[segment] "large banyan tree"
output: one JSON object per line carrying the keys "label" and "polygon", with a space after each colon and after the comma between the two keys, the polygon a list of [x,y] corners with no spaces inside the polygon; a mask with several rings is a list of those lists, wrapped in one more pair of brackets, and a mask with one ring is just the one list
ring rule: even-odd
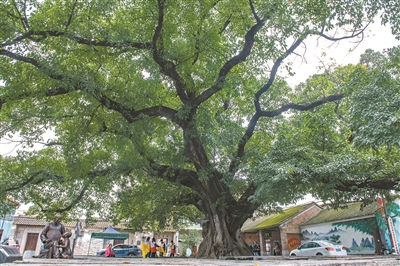
{"label": "large banyan tree", "polygon": [[[56,212],[66,213],[72,218],[84,213],[88,219],[96,215],[116,221],[123,220],[132,228],[146,227],[156,230],[186,220],[199,220],[203,228],[203,240],[196,257],[215,258],[222,256],[251,254],[240,233],[241,226],[255,211],[273,209],[280,204],[291,203],[310,191],[310,184],[320,184],[328,180],[305,181],[306,172],[285,169],[285,154],[280,153],[277,162],[273,159],[278,153],[273,147],[285,133],[283,126],[291,116],[282,116],[286,112],[306,112],[325,105],[335,107],[344,96],[343,91],[295,101],[294,92],[278,74],[279,69],[286,69],[288,74],[294,74],[287,59],[304,54],[303,40],[317,37],[334,42],[349,39],[361,41],[369,24],[379,15],[382,22],[392,26],[393,34],[399,34],[398,14],[400,8],[397,1],[353,0],[129,0],[69,0],[65,1],[53,0],[5,0],[0,5],[0,136],[5,140],[18,141],[17,145],[28,148],[35,144],[44,144],[41,150],[19,150],[18,154],[1,156],[0,200],[10,208],[6,195],[24,203],[33,202],[30,212],[49,217]],[[331,184],[332,191],[348,188],[345,180]],[[388,189],[387,184],[376,182],[373,188]],[[274,166],[274,171],[262,171],[262,165]],[[398,181],[391,180],[389,187]]]}

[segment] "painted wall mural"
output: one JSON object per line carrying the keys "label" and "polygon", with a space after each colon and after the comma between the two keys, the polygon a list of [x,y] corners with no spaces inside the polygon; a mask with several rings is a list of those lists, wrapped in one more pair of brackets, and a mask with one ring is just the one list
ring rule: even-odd
{"label": "painted wall mural", "polygon": [[[302,242],[319,239],[334,242],[345,246],[349,255],[354,254],[375,254],[375,238],[381,242],[384,247],[386,245],[387,250],[392,251],[395,245],[390,235],[388,228],[388,216],[383,217],[379,210],[374,217],[363,219],[339,222],[331,222],[305,226],[301,226],[302,230]],[[400,201],[396,200],[395,202],[392,202],[386,206],[386,213],[393,219],[393,229],[396,237],[397,246],[400,246]]]}
{"label": "painted wall mural", "polygon": [[400,201],[396,200],[395,202],[392,202],[386,206],[386,212],[392,220],[393,226],[393,233],[395,237],[391,237],[390,234],[391,233],[388,227],[388,222],[387,217],[383,217],[379,211],[376,215],[376,218],[380,233],[383,239],[382,244],[386,244],[387,250],[392,251],[394,250],[396,245],[393,241],[397,241],[397,249],[400,245]]}
{"label": "painted wall mural", "polygon": [[[313,225],[306,226],[302,226],[302,242],[313,240],[327,240],[345,246],[349,255],[352,254],[375,254],[375,243],[373,235],[368,233],[362,232],[350,226],[342,224],[337,224],[331,223],[325,223]],[[375,220],[374,217],[370,219]]]}

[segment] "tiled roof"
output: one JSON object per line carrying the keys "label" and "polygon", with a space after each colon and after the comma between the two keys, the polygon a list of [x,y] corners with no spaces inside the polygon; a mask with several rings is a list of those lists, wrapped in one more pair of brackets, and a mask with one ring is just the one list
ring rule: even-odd
{"label": "tiled roof", "polygon": [[[121,224],[114,225],[109,222],[105,221],[98,221],[93,224],[86,224],[84,219],[80,220],[82,228],[89,229],[97,229],[100,231],[104,230],[110,226],[114,226],[112,227],[119,230],[129,230],[131,229],[126,226],[127,225]],[[19,215],[21,216],[14,216],[13,219],[14,219],[13,224],[17,225],[36,226],[45,226],[48,221],[44,219],[36,219],[35,217],[29,216],[25,216]],[[66,227],[75,227],[76,225],[76,221],[72,221],[68,222],[62,221],[62,224]],[[164,230],[164,232],[175,232],[176,230],[172,228],[169,227]],[[146,228],[143,228],[143,231],[146,231]]]}
{"label": "tiled roof", "polygon": [[[36,219],[35,217],[27,216],[14,216],[14,220],[13,223],[17,225],[41,226],[45,226],[48,221],[44,219]],[[103,230],[104,229],[113,224],[110,223],[105,221],[98,221],[94,224],[91,224],[91,225],[87,227],[92,228],[98,228]],[[67,227],[75,227],[76,225],[76,221],[72,221],[70,222],[62,222],[63,225]],[[82,223],[85,228],[86,226],[84,220],[81,220]],[[113,227],[117,228],[121,227],[115,226]]]}
{"label": "tiled roof", "polygon": [[379,203],[373,203],[364,207],[361,211],[361,202],[356,203],[352,203],[348,204],[347,208],[343,208],[335,210],[336,209],[325,209],[318,213],[318,214],[302,224],[303,225],[308,225],[327,222],[336,221],[346,220],[364,217],[373,216],[379,209]]}
{"label": "tiled roof", "polygon": [[278,226],[289,220],[301,212],[311,207],[312,206],[317,206],[316,204],[312,203],[310,204],[296,206],[285,209],[282,213],[273,214],[268,216],[262,217],[255,220],[250,219],[245,222],[241,229],[242,232],[246,232],[257,230],[264,228],[266,228]]}
{"label": "tiled roof", "polygon": [[[36,219],[35,217],[25,216],[14,216],[13,224],[20,225],[40,226],[42,226],[46,225],[47,221],[44,219]],[[69,226],[67,227],[73,226],[71,227],[75,226],[75,223],[64,223],[63,221],[64,226]]]}

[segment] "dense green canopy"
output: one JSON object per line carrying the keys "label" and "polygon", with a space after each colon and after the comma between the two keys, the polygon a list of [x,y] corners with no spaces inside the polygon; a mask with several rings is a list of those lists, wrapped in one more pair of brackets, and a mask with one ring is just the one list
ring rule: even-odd
{"label": "dense green canopy", "polygon": [[[33,202],[30,212],[49,218],[57,211],[73,219],[84,213],[89,220],[96,215],[116,221],[123,220],[132,228],[162,229],[167,226],[178,226],[180,221],[199,221],[203,229],[203,241],[196,256],[214,258],[230,255],[247,255],[251,253],[240,234],[240,226],[256,211],[272,210],[279,205],[293,202],[310,192],[325,200],[344,201],[370,197],[378,191],[394,189],[398,182],[398,143],[395,139],[398,130],[398,114],[396,108],[398,93],[398,63],[382,54],[382,61],[370,59],[371,67],[355,66],[313,77],[294,91],[277,73],[279,68],[285,68],[291,73],[290,65],[285,60],[289,55],[302,53],[301,45],[306,38],[317,36],[334,42],[349,39],[361,41],[366,27],[378,16],[400,38],[399,5],[396,0],[259,0],[183,0],[67,1],[49,0],[31,1],[13,0],[0,3],[0,137],[7,139],[19,134],[23,147],[29,147],[35,143],[43,143],[45,148],[38,151],[19,151],[18,156],[0,156],[0,199],[3,203],[8,195],[21,203]],[[379,118],[373,115],[382,103],[393,108]],[[389,96],[379,92],[389,84],[393,90]],[[54,132],[54,137],[46,138],[43,134],[48,131]],[[367,100],[377,96],[376,106]],[[360,108],[370,108],[371,114],[364,113]],[[374,66],[380,62],[389,68]],[[369,86],[375,89],[362,92]]]}
{"label": "dense green canopy", "polygon": [[[309,112],[294,112],[289,122],[279,126],[278,132],[286,132],[279,136],[272,149],[257,166],[253,171],[277,177],[262,185],[270,188],[280,183],[286,187],[287,191],[295,195],[300,187],[307,189],[316,197],[337,206],[351,201],[360,200],[366,203],[375,201],[379,193],[391,198],[390,190],[399,190],[400,172],[399,158],[400,136],[400,88],[399,77],[400,47],[395,47],[382,53],[367,50],[361,57],[360,64],[328,69],[322,74],[312,76],[297,88],[299,101],[311,101],[327,94],[343,93],[347,96],[343,100],[316,108]],[[291,194],[285,192],[285,197]]]}

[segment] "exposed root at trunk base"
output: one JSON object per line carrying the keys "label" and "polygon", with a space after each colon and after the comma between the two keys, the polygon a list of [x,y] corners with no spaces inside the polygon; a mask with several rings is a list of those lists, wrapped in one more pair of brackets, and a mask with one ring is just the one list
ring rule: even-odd
{"label": "exposed root at trunk base", "polygon": [[233,235],[230,235],[228,228],[226,224],[216,223],[214,218],[214,224],[217,226],[209,226],[209,221],[207,221],[202,224],[203,230],[203,240],[200,245],[197,253],[195,258],[217,259],[221,257],[253,256],[253,255],[249,247],[245,242],[240,232],[240,229],[237,229]]}

